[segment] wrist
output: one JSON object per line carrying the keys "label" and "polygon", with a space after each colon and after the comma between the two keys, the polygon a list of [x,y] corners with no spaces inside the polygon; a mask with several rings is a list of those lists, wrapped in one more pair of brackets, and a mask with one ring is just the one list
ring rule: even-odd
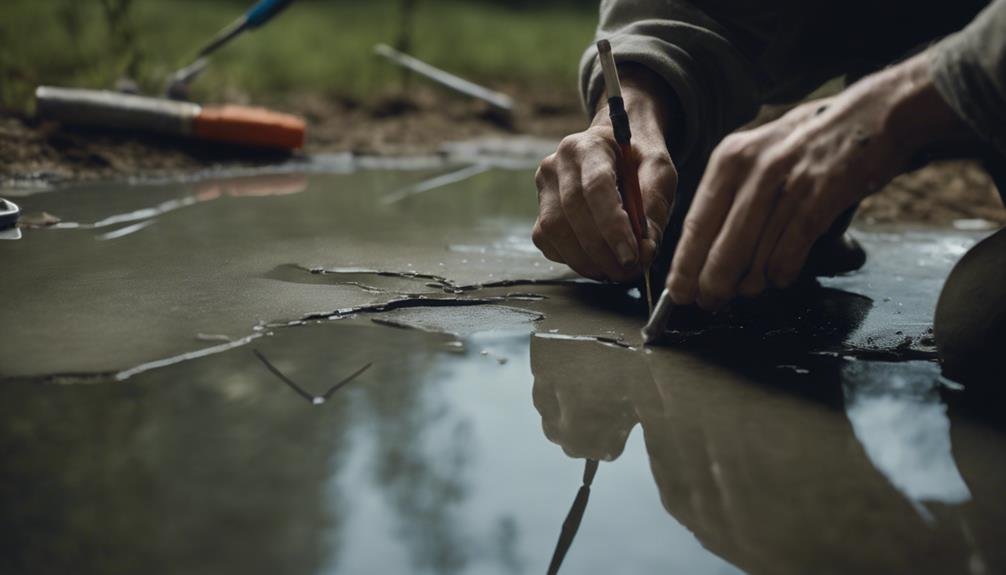
{"label": "wrist", "polygon": [[[621,82],[622,94],[634,141],[642,144],[649,143],[664,142],[670,129],[674,96],[664,80],[647,68],[636,64],[619,64],[618,69]],[[597,103],[591,126],[610,126],[609,111],[607,100],[602,97]]]}
{"label": "wrist", "polygon": [[929,64],[930,53],[923,52],[881,73],[887,76],[886,81],[880,82],[876,89],[889,91],[886,129],[896,143],[911,157],[940,149],[973,143],[975,137],[970,129],[940,95],[933,80]]}

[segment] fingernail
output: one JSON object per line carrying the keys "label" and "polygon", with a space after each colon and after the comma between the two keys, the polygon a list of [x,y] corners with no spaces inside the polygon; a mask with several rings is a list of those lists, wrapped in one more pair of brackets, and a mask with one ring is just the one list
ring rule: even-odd
{"label": "fingernail", "polygon": [[636,257],[634,252],[628,244],[623,242],[618,244],[616,248],[617,254],[620,262],[623,267],[627,267],[631,265],[635,262]]}

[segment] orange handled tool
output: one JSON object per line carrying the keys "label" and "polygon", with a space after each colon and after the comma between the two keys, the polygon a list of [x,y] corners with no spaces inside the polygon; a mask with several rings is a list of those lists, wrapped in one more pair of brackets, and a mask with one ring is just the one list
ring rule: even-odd
{"label": "orange handled tool", "polygon": [[302,118],[261,108],[242,106],[203,106],[199,104],[104,91],[39,86],[36,91],[37,113],[40,118],[68,124],[140,132],[169,134],[247,146],[288,150],[300,148],[304,145],[306,126]]}
{"label": "orange handled tool", "polygon": [[[633,233],[639,246],[644,238],[648,237],[648,228],[643,206],[640,186],[638,178],[638,162],[631,146],[631,132],[628,118],[621,93],[620,82],[608,40],[601,40],[596,43],[604,77],[609,108],[609,113],[615,138],[620,150],[617,169],[618,177],[618,190],[625,210],[629,218]],[[649,269],[644,269],[644,289],[649,311],[653,311]]]}

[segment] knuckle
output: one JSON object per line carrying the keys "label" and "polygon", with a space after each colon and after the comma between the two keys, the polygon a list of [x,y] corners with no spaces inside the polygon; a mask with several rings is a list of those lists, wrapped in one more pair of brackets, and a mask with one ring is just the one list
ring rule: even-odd
{"label": "knuckle", "polygon": [[658,249],[662,246],[666,222],[666,217],[661,221],[656,221],[651,218],[648,227],[648,237],[655,242]]}
{"label": "knuckle", "polygon": [[736,132],[725,137],[716,148],[714,152],[715,157],[720,161],[749,161],[753,159],[757,156],[757,149],[752,138],[746,132]]}
{"label": "knuckle", "polygon": [[547,179],[543,172],[543,168],[539,167],[535,174],[534,178],[535,184],[537,188],[539,193],[539,198],[542,192],[544,192],[547,186]]}
{"label": "knuckle", "polygon": [[678,174],[676,166],[671,158],[669,154],[663,153],[644,160],[644,163],[652,167],[657,175],[656,182],[658,190],[662,195],[669,196],[673,195],[678,183]]}
{"label": "knuckle", "polygon": [[615,190],[615,186],[616,178],[614,170],[609,167],[594,169],[584,176],[583,185],[584,194],[593,196],[600,194],[609,194]]}
{"label": "knuckle", "polygon": [[582,133],[577,133],[565,137],[561,140],[557,150],[558,155],[566,157],[573,157],[577,156],[582,148],[584,139],[586,136]]}
{"label": "knuckle", "polygon": [[535,174],[535,181],[539,188],[543,187],[547,182],[548,176],[555,173],[556,161],[555,153],[546,157],[541,161]]}
{"label": "knuckle", "polygon": [[556,236],[559,234],[562,228],[562,222],[560,217],[552,213],[541,214],[536,225],[539,237],[543,239]]}
{"label": "knuckle", "polygon": [[793,152],[786,146],[774,146],[758,154],[754,160],[757,168],[765,172],[775,172],[787,164],[792,156]]}
{"label": "knuckle", "polygon": [[651,165],[655,168],[662,172],[668,172],[677,175],[677,169],[669,153],[665,150],[660,152],[648,154],[643,158],[643,162]]}
{"label": "knuckle", "polygon": [[614,142],[614,135],[612,127],[607,125],[603,125],[601,126],[594,126],[586,130],[583,134],[592,138],[599,144],[607,146]]}
{"label": "knuckle", "polygon": [[780,199],[784,199],[796,198],[799,193],[804,190],[808,181],[804,172],[800,171],[793,171],[780,187],[779,194]]}
{"label": "knuckle", "polygon": [[536,222],[532,229],[531,235],[532,241],[538,248],[542,248],[545,241],[546,240],[545,233],[540,222]]}

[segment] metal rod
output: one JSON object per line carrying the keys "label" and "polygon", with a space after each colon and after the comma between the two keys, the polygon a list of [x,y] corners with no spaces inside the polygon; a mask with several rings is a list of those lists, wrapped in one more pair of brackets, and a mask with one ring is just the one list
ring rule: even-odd
{"label": "metal rod", "polygon": [[400,52],[385,44],[379,44],[374,47],[375,53],[393,62],[455,91],[462,94],[484,101],[497,108],[507,112],[512,112],[514,107],[513,99],[502,93],[491,90],[433,66],[406,54]]}

